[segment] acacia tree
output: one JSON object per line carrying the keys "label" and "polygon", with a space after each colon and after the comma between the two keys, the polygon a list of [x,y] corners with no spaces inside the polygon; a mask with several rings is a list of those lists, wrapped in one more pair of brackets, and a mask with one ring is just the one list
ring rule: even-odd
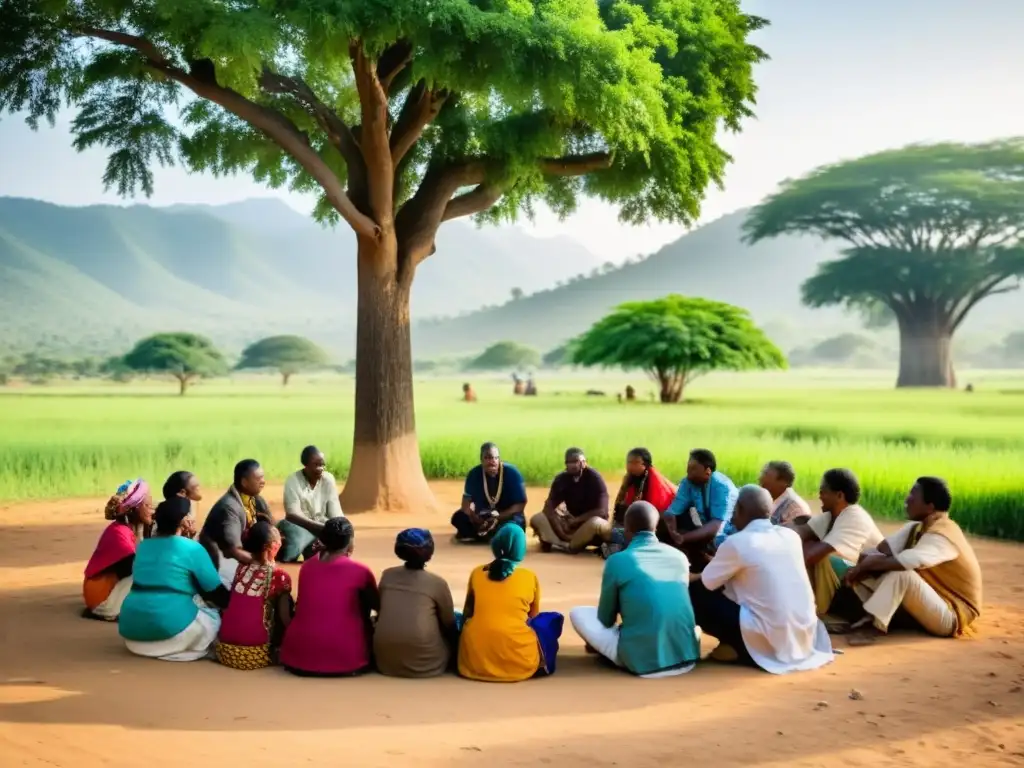
{"label": "acacia tree", "polygon": [[1014,139],[973,145],[953,144],[916,145],[818,169],[802,179],[784,183],[781,190],[752,211],[745,224],[748,242],[785,234],[810,234],[846,242],[843,259],[825,263],[802,287],[803,301],[811,306],[842,305],[865,311],[876,320],[880,314],[896,319],[900,335],[900,360],[897,386],[956,386],[950,343],[954,334],[974,307],[985,298],[1017,289],[1024,265],[1024,140]]}
{"label": "acacia tree", "polygon": [[701,375],[717,370],[744,370],[784,368],[786,364],[783,354],[754,323],[746,310],[724,303],[705,299],[670,295],[654,301],[624,303],[568,345],[572,362],[584,366],[617,367],[645,372],[659,387],[661,403],[676,403],[682,400],[686,385]]}
{"label": "acacia tree", "polygon": [[265,369],[272,369],[281,373],[283,386],[287,386],[291,376],[299,371],[326,365],[329,359],[326,352],[309,339],[293,335],[284,335],[265,338],[250,345],[243,351],[240,361],[236,364],[236,370]]}
{"label": "acacia tree", "polygon": [[226,372],[227,367],[222,355],[206,337],[190,333],[160,333],[142,340],[122,359],[124,366],[130,370],[145,373],[163,373],[171,375],[179,381],[179,394],[184,396],[189,385],[198,378],[217,375]]}
{"label": "acacia tree", "polygon": [[417,266],[434,252],[435,235],[442,222],[472,214],[497,222],[544,202],[560,215],[572,213],[581,194],[618,204],[624,221],[638,223],[654,218],[691,223],[708,184],[720,182],[729,157],[716,142],[719,125],[736,131],[754,101],[753,65],[765,56],[747,37],[766,22],[741,12],[739,0],[232,0],[0,0],[0,111],[26,110],[30,124],[52,117],[66,100],[79,110],[73,125],[76,147],[106,146],[111,152],[104,181],[126,194],[153,189],[152,165],[181,159],[189,169],[222,174],[245,172],[267,185],[318,194],[317,219],[350,225],[357,238],[358,300],[354,451],[343,500],[346,510],[422,508],[431,498],[421,466],[415,432],[409,318],[410,289]]}
{"label": "acacia tree", "polygon": [[513,341],[500,341],[490,346],[482,353],[467,364],[467,370],[498,370],[512,368],[517,370],[528,367],[535,367],[540,365],[541,357],[537,350]]}

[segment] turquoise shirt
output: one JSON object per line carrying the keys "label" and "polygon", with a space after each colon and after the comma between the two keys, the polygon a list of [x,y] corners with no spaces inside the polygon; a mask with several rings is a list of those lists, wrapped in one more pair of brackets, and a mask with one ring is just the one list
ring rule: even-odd
{"label": "turquoise shirt", "polygon": [[679,482],[675,498],[665,514],[677,516],[685,514],[691,507],[695,508],[702,523],[706,524],[714,520],[720,521],[722,524],[714,540],[714,547],[719,546],[725,538],[736,531],[731,519],[738,496],[738,490],[729,477],[715,470],[705,486],[695,486],[685,477]]}
{"label": "turquoise shirt", "polygon": [[618,616],[622,616],[618,650],[618,663],[636,675],[646,675],[675,668],[700,660],[700,645],[695,630],[695,618],[689,594],[689,565],[685,556],[676,549],[658,542],[653,532],[636,533],[626,549],[609,557],[605,564],[597,618],[607,627],[613,627]]}
{"label": "turquoise shirt", "polygon": [[140,642],[150,642],[170,639],[188,627],[196,618],[198,611],[194,598],[200,591],[211,592],[221,586],[220,578],[206,550],[197,542],[179,536],[149,538],[139,543],[133,565],[133,586],[122,606],[119,619],[119,632],[123,639]]}

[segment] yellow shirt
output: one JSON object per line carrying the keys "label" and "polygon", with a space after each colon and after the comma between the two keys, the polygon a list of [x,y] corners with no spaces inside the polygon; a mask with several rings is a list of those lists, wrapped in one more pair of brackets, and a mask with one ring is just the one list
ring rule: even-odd
{"label": "yellow shirt", "polygon": [[475,568],[470,575],[468,593],[473,595],[473,615],[466,622],[460,637],[458,662],[459,674],[469,679],[497,682],[514,682],[529,679],[536,673],[540,664],[540,651],[536,634],[527,624],[528,618],[538,615],[540,604],[540,587],[536,575],[528,569],[519,567],[504,581],[493,581],[488,577],[487,566]]}
{"label": "yellow shirt", "polygon": [[255,498],[244,494],[239,494],[243,506],[246,512],[246,528],[248,528],[255,524],[257,512]]}

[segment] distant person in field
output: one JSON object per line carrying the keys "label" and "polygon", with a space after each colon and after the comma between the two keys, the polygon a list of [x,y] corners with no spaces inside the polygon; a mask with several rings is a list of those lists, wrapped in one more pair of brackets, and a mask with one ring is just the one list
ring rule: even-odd
{"label": "distant person in field", "polygon": [[527,396],[537,396],[538,392],[535,382],[532,376],[530,376],[527,381],[525,386],[524,395]]}
{"label": "distant person in field", "polygon": [[[861,490],[857,477],[849,469],[837,468],[825,472],[820,483],[819,494],[823,514],[812,516],[807,523],[792,526],[803,540],[804,557],[815,595],[818,616],[827,616],[846,573],[857,563],[862,552],[875,548],[884,538],[871,516],[859,503]],[[834,628],[838,626],[833,617],[829,617],[828,623]]]}
{"label": "distant person in field", "polygon": [[266,502],[260,495],[265,485],[265,475],[258,461],[246,458],[235,466],[233,486],[212,506],[199,535],[199,541],[207,550],[226,588],[231,588],[239,564],[249,565],[254,558],[244,548],[244,543],[252,526],[260,519],[273,523],[273,517]]}
{"label": "distant person in field", "polygon": [[926,633],[942,637],[956,637],[969,634],[982,609],[982,573],[973,549],[958,524],[949,517],[952,497],[946,482],[936,477],[917,478],[905,501],[906,514],[911,522],[881,542],[876,550],[863,553],[857,565],[846,572],[845,579],[863,603],[867,617],[853,627],[868,626],[878,633],[886,633],[896,611],[902,608]]}
{"label": "distant person in field", "polygon": [[775,525],[802,524],[808,522],[812,513],[808,504],[793,488],[796,476],[793,465],[786,461],[770,461],[763,467],[758,484],[772,495],[773,504],[770,520]]}
{"label": "distant person in field", "polygon": [[832,648],[825,626],[816,615],[814,595],[804,563],[801,539],[792,529],[771,524],[773,502],[768,491],[756,485],[747,485],[739,490],[733,517],[736,532],[723,541],[701,575],[693,577],[690,590],[697,623],[704,633],[719,639],[719,646],[711,653],[714,661],[737,661],[776,674],[817,669],[833,660]]}
{"label": "distant person in field", "polygon": [[353,559],[354,543],[354,528],[346,517],[328,519],[320,536],[322,547],[315,556],[303,563],[299,573],[298,596],[294,616],[285,634],[280,656],[281,664],[289,671],[300,676],[333,677],[357,675],[370,670],[373,626],[372,615],[379,608],[379,592],[374,574],[367,566]]}
{"label": "distant person in field", "polygon": [[459,642],[458,671],[465,678],[489,682],[516,682],[554,673],[564,618],[560,613],[540,612],[540,587],[536,574],[520,565],[526,555],[526,533],[518,525],[505,525],[498,530],[490,543],[494,558],[491,563],[474,569],[470,574],[463,614],[463,626]]}
{"label": "distant person in field", "polygon": [[513,373],[512,376],[514,384],[513,393],[515,395],[523,395],[524,391],[524,384],[523,380],[519,377],[518,373]]}
{"label": "distant person in field", "polygon": [[628,401],[635,401],[636,395],[635,388],[631,385],[627,385],[625,389],[625,399]]}
{"label": "distant person in field", "polygon": [[380,604],[373,639],[374,657],[378,671],[384,675],[408,678],[422,678],[438,676],[448,671],[457,651],[458,629],[451,590],[445,579],[425,569],[434,554],[434,540],[429,530],[410,528],[398,533],[393,552],[405,564],[384,570],[379,582]]}
{"label": "distant person in field", "polygon": [[738,492],[731,479],[717,469],[717,459],[708,449],[696,449],[690,452],[686,475],[679,483],[675,498],[663,516],[664,524],[660,532],[663,541],[686,552],[693,568],[699,572],[708,562],[722,541],[734,530],[731,519]]}
{"label": "distant person in field", "polygon": [[503,462],[496,444],[489,442],[482,445],[480,451],[480,464],[471,469],[466,477],[461,508],[452,515],[451,522],[456,531],[456,539],[463,543],[486,542],[506,523],[516,524],[525,531],[526,523],[524,511],[527,499],[525,482],[519,470],[513,465]]}
{"label": "distant person in field", "polygon": [[463,395],[463,400],[466,402],[476,402],[477,398],[476,394],[473,388],[470,383],[464,383],[462,387]]}
{"label": "distant person in field", "polygon": [[569,448],[564,455],[565,471],[556,476],[552,483],[542,511],[532,516],[530,525],[534,533],[540,540],[542,551],[555,550],[572,553],[577,553],[592,545],[600,546],[603,541],[602,534],[609,517],[609,497],[605,482],[599,472],[589,466],[583,451],[578,448]]}
{"label": "distant person in field", "polygon": [[138,543],[148,536],[153,519],[153,502],[148,484],[141,479],[124,483],[107,502],[104,513],[106,520],[111,521],[102,533],[84,572],[83,595],[85,606],[84,617],[110,621],[117,621],[123,603],[133,585],[132,571]]}
{"label": "distant person in field", "polygon": [[580,607],[570,610],[570,621],[589,651],[599,654],[616,666],[640,677],[655,678],[674,676],[690,672],[700,657],[700,642],[688,588],[690,565],[684,553],[658,541],[656,535],[660,514],[651,503],[641,501],[632,503],[624,515],[626,549],[610,556],[604,566],[598,607]]}
{"label": "distant person in field", "polygon": [[642,447],[637,447],[628,452],[626,459],[626,471],[614,502],[612,520],[603,522],[601,533],[604,543],[601,547],[602,556],[606,558],[625,547],[624,515],[628,507],[636,501],[648,501],[662,514],[667,510],[676,494],[676,486],[666,479],[654,466],[650,451]]}
{"label": "distant person in field", "polygon": [[119,623],[119,632],[129,651],[137,655],[168,661],[193,661],[206,658],[216,642],[221,623],[219,611],[228,606],[229,594],[204,547],[193,539],[195,522],[188,499],[176,496],[162,502],[155,511],[156,530],[154,536],[139,543],[133,567],[133,586],[122,607]]}
{"label": "distant person in field", "polygon": [[248,670],[260,669],[276,663],[279,649],[293,613],[292,582],[290,575],[283,569],[276,567],[276,556],[281,547],[281,536],[277,529],[267,521],[260,520],[253,526],[245,543],[245,549],[253,558],[252,562],[237,569],[228,605],[222,616],[216,651],[217,659],[222,665],[237,669]]}
{"label": "distant person in field", "polygon": [[283,538],[283,544],[277,559],[281,562],[288,563],[311,557],[315,543],[327,520],[343,516],[336,482],[332,474],[326,471],[325,455],[316,447],[311,445],[304,448],[300,456],[301,469],[288,476],[284,486],[284,499],[285,519],[280,521],[277,527]]}

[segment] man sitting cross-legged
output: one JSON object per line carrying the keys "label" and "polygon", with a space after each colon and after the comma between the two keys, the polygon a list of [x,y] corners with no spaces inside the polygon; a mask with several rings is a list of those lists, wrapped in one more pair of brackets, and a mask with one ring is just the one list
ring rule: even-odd
{"label": "man sitting cross-legged", "polygon": [[452,515],[451,522],[456,531],[456,540],[465,543],[488,542],[502,524],[511,522],[525,529],[526,525],[524,511],[527,500],[525,484],[522,476],[515,466],[502,462],[498,448],[494,443],[488,442],[481,446],[480,463],[467,473],[461,508]]}
{"label": "man sitting cross-legged", "polygon": [[663,541],[684,551],[696,572],[702,570],[718,546],[733,530],[731,519],[737,491],[731,479],[718,470],[715,455],[707,449],[696,449],[690,452],[686,476],[679,483],[675,498],[663,516],[663,523],[658,535]]}
{"label": "man sitting cross-legged", "polygon": [[565,472],[559,474],[553,481],[543,510],[531,518],[530,525],[541,542],[542,550],[547,551],[553,549],[573,553],[581,552],[591,544],[599,545],[603,542],[602,534],[608,520],[608,494],[606,484],[600,473],[588,466],[583,450],[571,447],[565,454]]}
{"label": "man sitting cross-legged", "polygon": [[813,516],[806,524],[793,526],[803,541],[805,563],[808,569],[815,596],[817,613],[820,617],[828,614],[846,571],[855,565],[863,551],[873,549],[883,540],[883,536],[869,513],[858,504],[861,492],[857,477],[849,469],[832,469],[825,472],[820,484],[819,493],[823,514]]}
{"label": "man sitting cross-legged", "polygon": [[682,551],[658,542],[655,532],[660,518],[657,509],[647,501],[632,503],[625,515],[626,549],[611,555],[605,563],[598,608],[581,607],[570,610],[570,622],[590,649],[633,674],[647,678],[674,676],[690,671],[700,656],[700,643],[688,590],[689,563]]}
{"label": "man sitting cross-legged", "polygon": [[703,633],[716,637],[721,643],[711,655],[716,660],[737,660],[775,674],[814,669],[829,663],[833,657],[830,641],[825,627],[816,615],[814,597],[804,562],[800,537],[792,530],[771,524],[772,500],[768,491],[756,485],[747,485],[740,489],[732,520],[737,530],[719,546],[714,557],[699,576],[693,574],[690,592],[697,623]]}
{"label": "man sitting cross-legged", "polygon": [[846,573],[845,579],[854,589],[868,615],[861,623],[872,626],[877,632],[886,633],[894,613],[901,607],[927,633],[942,637],[959,636],[967,633],[980,614],[982,602],[982,583],[981,570],[973,550],[959,526],[949,516],[952,499],[947,484],[937,477],[922,477],[917,479],[905,501],[906,513],[911,522],[880,543],[877,551],[864,554],[857,565]]}

